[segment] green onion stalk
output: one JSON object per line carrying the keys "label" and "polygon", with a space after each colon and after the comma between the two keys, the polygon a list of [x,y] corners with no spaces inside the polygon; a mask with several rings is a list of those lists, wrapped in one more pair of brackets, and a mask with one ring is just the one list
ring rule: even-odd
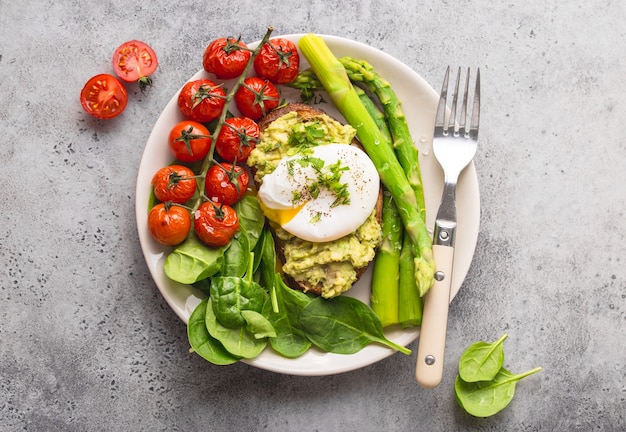
{"label": "green onion stalk", "polygon": [[359,140],[377,169],[382,182],[394,198],[406,232],[412,240],[416,280],[422,296],[432,286],[435,267],[432,251],[430,236],[420,212],[416,196],[410,184],[389,140],[380,130],[359,98],[342,64],[334,55],[320,36],[309,34],[302,37],[299,42],[299,48],[336,107],[350,125],[356,129]]}
{"label": "green onion stalk", "polygon": [[386,189],[383,193],[382,222],[382,242],[374,261],[372,276],[370,302],[372,308],[380,319],[384,328],[399,323],[399,305],[400,255],[402,248],[403,229],[401,220],[396,206],[390,193]]}

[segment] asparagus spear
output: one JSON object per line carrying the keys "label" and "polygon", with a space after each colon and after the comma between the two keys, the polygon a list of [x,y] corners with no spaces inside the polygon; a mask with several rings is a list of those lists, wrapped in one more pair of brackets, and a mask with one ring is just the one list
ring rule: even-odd
{"label": "asparagus spear", "polygon": [[[399,318],[398,312],[399,306],[399,284],[400,254],[402,247],[403,228],[397,208],[390,193],[385,190],[383,197],[382,222],[382,242],[374,261],[371,286],[371,307],[381,320],[383,327],[398,324]],[[410,278],[414,280],[413,273]]]}
{"label": "asparagus spear", "polygon": [[405,237],[403,240],[402,248],[400,253],[399,264],[398,299],[399,304],[398,319],[400,325],[404,328],[421,325],[423,307],[423,299],[420,297],[414,276],[414,268],[413,257],[411,249],[410,239]]}
{"label": "asparagus spear", "polygon": [[408,180],[416,195],[419,211],[425,220],[425,208],[423,188],[418,160],[418,153],[411,136],[401,104],[391,87],[390,83],[380,76],[368,62],[350,57],[341,57],[340,61],[345,68],[351,81],[361,82],[373,93],[378,97],[388,120],[390,129],[393,139],[393,145],[400,163],[405,172]]}
{"label": "asparagus spear", "polygon": [[354,88],[361,101],[370,115],[373,119],[383,134],[391,142],[391,137],[388,125],[387,124],[385,115],[378,108],[374,102],[364,90],[357,86],[354,86]]}
{"label": "asparagus spear", "polygon": [[383,183],[393,196],[399,211],[406,232],[411,238],[413,246],[416,280],[422,296],[432,286],[435,266],[431,245],[431,240],[424,221],[419,211],[416,196],[396,156],[392,146],[373,120],[360,100],[343,66],[333,54],[320,36],[309,34],[302,37],[299,42],[299,47],[334,104],[348,122],[356,129],[358,138],[376,167]]}
{"label": "asparagus spear", "polygon": [[[362,83],[369,91],[377,96],[383,108],[385,117],[392,136],[392,143],[399,161],[416,196],[420,213],[424,219],[426,213],[422,180],[418,160],[418,152],[414,145],[401,104],[388,81],[378,74],[370,64],[363,60],[355,59],[351,57],[340,57],[339,61],[344,67],[351,82]],[[324,88],[312,69],[301,71],[296,80],[289,84],[291,87],[300,89],[302,98],[307,99],[313,96],[313,91]],[[354,86],[362,100],[365,93],[360,87]]]}

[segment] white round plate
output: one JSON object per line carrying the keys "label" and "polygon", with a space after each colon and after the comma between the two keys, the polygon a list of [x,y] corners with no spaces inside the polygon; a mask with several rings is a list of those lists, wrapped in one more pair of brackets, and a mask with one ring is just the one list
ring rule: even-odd
{"label": "white round plate", "polygon": [[[367,45],[340,37],[322,35],[336,57],[349,56],[366,60],[389,82],[401,101],[415,143],[420,153],[420,165],[424,184],[428,227],[432,229],[443,187],[443,173],[431,150],[434,122],[439,94],[420,76],[400,61],[387,54]],[[139,168],[136,189],[136,211],[138,230],[141,246],[150,271],[159,290],[173,311],[186,323],[193,310],[204,296],[192,287],[174,282],[165,276],[163,269],[164,260],[170,249],[160,245],[152,239],[147,227],[147,215],[152,176],[160,168],[172,162],[172,157],[168,149],[167,142],[170,129],[183,118],[177,107],[178,92],[171,99],[158,119],[148,139]],[[276,354],[269,348],[256,358],[244,362],[259,368],[285,374],[314,376],[335,374],[358,369],[384,359],[396,352],[373,342],[356,354],[348,355],[325,353],[312,349],[297,359],[289,359]],[[477,241],[480,212],[478,183],[475,168],[472,163],[460,177],[457,193],[458,223],[452,285],[452,299],[456,295],[469,269]],[[419,333],[419,328],[410,329],[390,328],[385,333],[388,338],[404,346],[414,341]],[[348,293],[369,304],[371,274],[369,270]],[[344,120],[331,102],[319,104],[321,108],[339,120]],[[299,101],[299,92],[288,88],[282,88],[282,96],[289,101]],[[213,76],[201,69],[190,80]],[[282,36],[297,43],[301,35]],[[308,67],[306,60],[301,55],[301,69]],[[248,46],[254,49],[258,42]],[[226,88],[233,83],[227,81]]]}

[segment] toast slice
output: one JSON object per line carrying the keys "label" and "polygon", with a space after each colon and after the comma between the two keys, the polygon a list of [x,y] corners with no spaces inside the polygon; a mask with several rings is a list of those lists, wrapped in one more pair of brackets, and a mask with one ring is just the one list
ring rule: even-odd
{"label": "toast slice", "polygon": [[[288,233],[277,224],[269,222],[271,231],[274,237],[278,256],[282,264],[284,278],[290,287],[325,297],[333,297],[344,292],[362,277],[382,240],[380,225],[382,213],[382,187],[380,187],[376,206],[367,221],[353,233],[332,242],[318,243],[309,242],[298,238]],[[308,124],[312,122],[334,122],[343,127],[337,120],[331,118],[322,110],[303,103],[291,103],[273,110],[258,122],[260,129],[260,144],[253,152],[262,152],[265,134],[277,134],[278,127],[276,121],[289,115],[292,121]],[[263,158],[258,155],[252,154],[248,161],[256,182],[262,183],[263,170],[272,171],[259,162]],[[353,129],[349,128],[353,133],[339,137],[347,144],[360,146]],[[270,142],[276,148],[278,138]],[[297,119],[293,121],[294,112]],[[339,249],[342,254],[336,254]],[[281,132],[276,135],[280,138]],[[329,137],[329,141],[335,141]]]}

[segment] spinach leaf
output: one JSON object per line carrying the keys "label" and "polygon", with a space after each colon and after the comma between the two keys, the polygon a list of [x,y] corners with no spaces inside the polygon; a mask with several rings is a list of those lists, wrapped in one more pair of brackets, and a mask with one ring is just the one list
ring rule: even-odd
{"label": "spinach leaf", "polygon": [[224,255],[224,262],[220,274],[222,276],[228,276],[243,277],[247,270],[250,257],[250,241],[245,228],[241,227],[230,242],[227,250]]}
{"label": "spinach leaf", "polygon": [[216,274],[221,268],[223,263],[225,247],[214,248],[210,248],[205,245],[196,237],[192,235],[187,240],[172,251],[167,257],[164,264],[164,270],[166,275],[173,280],[185,284],[191,284]]}
{"label": "spinach leaf", "polygon": [[255,311],[247,310],[242,310],[241,313],[246,322],[246,329],[257,339],[265,338],[270,337],[275,337],[276,333],[270,321],[263,315]]}
{"label": "spinach leaf", "polygon": [[205,320],[205,324],[209,334],[220,342],[229,353],[234,356],[248,359],[257,357],[263,351],[267,345],[267,338],[258,339],[243,326],[235,328],[228,328],[221,324],[214,312],[214,308],[212,304],[212,298],[209,298],[206,309]]}
{"label": "spinach leaf", "polygon": [[212,278],[210,290],[210,295],[212,299],[213,310],[219,322],[225,326],[230,328],[234,328],[244,326],[246,322],[241,313],[242,310],[250,310],[261,313],[267,294],[263,288],[257,283],[251,280],[232,276],[225,276]]}
{"label": "spinach leaf", "polygon": [[253,250],[254,258],[252,269],[256,276],[259,276],[256,279],[260,278],[260,275],[257,274],[261,264],[262,258],[263,243],[265,242],[266,230],[263,230]]}
{"label": "spinach leaf", "polygon": [[263,214],[257,197],[252,194],[247,194],[233,206],[239,218],[240,226],[244,227],[249,237],[249,250],[253,250],[255,247],[261,235],[261,233],[265,224],[265,218]]}
{"label": "spinach leaf", "polygon": [[263,232],[263,241],[261,253],[262,257],[261,262],[261,271],[265,286],[265,288],[269,291],[272,304],[272,308],[274,312],[278,312],[278,304],[276,290],[276,280],[275,276],[276,266],[276,255],[274,238],[268,228]]}
{"label": "spinach leaf", "polygon": [[196,353],[206,360],[217,365],[228,365],[236,362],[240,359],[232,355],[224,348],[222,344],[211,336],[206,327],[205,320],[206,310],[208,301],[206,298],[196,307],[189,318],[187,330],[188,332],[188,338],[192,351]]}
{"label": "spinach leaf", "polygon": [[502,367],[504,362],[504,353],[503,344],[508,334],[504,334],[501,338],[492,343],[482,342],[475,342],[467,348],[460,358],[458,371],[462,380],[466,382],[487,381],[493,379]]}
{"label": "spinach leaf", "polygon": [[301,291],[294,290],[286,285],[279,274],[275,274],[276,288],[276,296],[278,304],[278,309],[274,310],[270,301],[266,301],[264,308],[264,314],[268,316],[276,332],[276,336],[270,339],[270,344],[273,349],[280,354],[288,358],[295,358],[300,356],[306,352],[311,346],[311,342],[299,326],[299,318],[301,310],[313,299]]}
{"label": "spinach leaf", "polygon": [[387,339],[384,335],[383,328],[380,320],[372,309],[359,300],[351,297],[340,296],[329,299],[317,298],[313,300],[302,309],[299,317],[299,321],[307,336],[313,344],[327,352],[343,354],[354,354],[372,342],[377,342],[409,355],[412,351],[407,348],[399,345]]}
{"label": "spinach leaf", "polygon": [[210,294],[211,279],[210,277],[208,278],[202,279],[192,284],[193,287],[201,291],[207,296],[211,295]]}
{"label": "spinach leaf", "polygon": [[504,368],[500,369],[493,379],[488,381],[466,382],[457,376],[454,387],[456,400],[463,409],[470,414],[476,417],[487,417],[496,414],[507,406],[513,398],[515,391],[516,383],[523,378],[541,370],[541,366],[521,374],[514,374]]}

